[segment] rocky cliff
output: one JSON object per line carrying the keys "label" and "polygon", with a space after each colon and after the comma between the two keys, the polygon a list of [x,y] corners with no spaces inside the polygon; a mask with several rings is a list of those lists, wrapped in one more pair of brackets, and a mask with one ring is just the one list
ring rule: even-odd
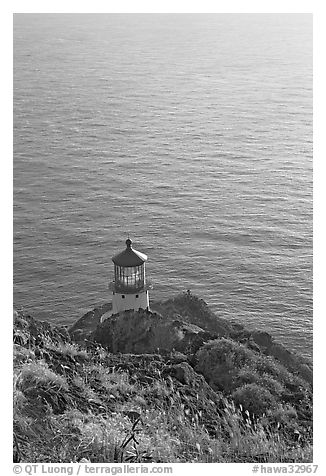
{"label": "rocky cliff", "polygon": [[[111,304],[105,304],[86,314],[68,330],[38,321],[23,313],[14,313],[14,461],[19,462],[68,462],[85,460],[95,462],[291,462],[312,462],[312,365],[275,342],[269,334],[257,331],[251,333],[239,324],[227,322],[215,315],[201,299],[186,293],[167,301],[152,304],[152,311],[129,312],[110,316]],[[102,315],[108,319],[100,323]]]}
{"label": "rocky cliff", "polygon": [[[272,336],[266,332],[258,330],[249,331],[241,324],[234,321],[230,322],[216,315],[203,300],[187,292],[165,301],[151,303],[151,311],[142,311],[138,312],[128,311],[118,316],[110,316],[111,304],[105,304],[87,313],[68,330],[75,341],[81,342],[88,340],[97,342],[114,352],[152,353],[158,350],[165,351],[178,350],[183,352],[193,347],[198,348],[202,342],[222,337],[228,337],[242,344],[255,351],[274,358],[291,371],[297,374],[311,384],[313,380],[312,362],[285,348],[282,344],[275,342]],[[102,316],[109,316],[102,325],[100,321]]]}

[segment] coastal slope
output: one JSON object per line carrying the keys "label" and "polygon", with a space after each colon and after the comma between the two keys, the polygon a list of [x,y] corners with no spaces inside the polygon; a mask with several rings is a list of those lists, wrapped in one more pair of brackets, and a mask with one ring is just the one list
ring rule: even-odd
{"label": "coastal slope", "polygon": [[[20,312],[14,312],[14,462],[69,462],[73,461],[114,462],[312,462],[312,364],[278,345],[268,334],[257,331],[249,332],[241,324],[230,323],[214,315],[202,300],[186,292],[165,302],[152,305],[151,311],[127,312],[117,316],[110,316],[110,304],[105,304],[86,314],[69,329],[53,326]],[[106,315],[107,319],[101,324],[101,316]]]}

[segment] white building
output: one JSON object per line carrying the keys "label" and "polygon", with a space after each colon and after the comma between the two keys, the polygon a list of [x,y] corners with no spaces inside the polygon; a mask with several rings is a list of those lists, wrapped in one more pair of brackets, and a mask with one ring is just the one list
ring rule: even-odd
{"label": "white building", "polygon": [[126,241],[126,249],[112,258],[114,265],[114,280],[110,285],[113,294],[112,301],[112,315],[127,310],[149,309],[149,287],[146,283],[145,268],[145,262],[148,260],[146,255],[132,248],[132,241],[128,238]]}

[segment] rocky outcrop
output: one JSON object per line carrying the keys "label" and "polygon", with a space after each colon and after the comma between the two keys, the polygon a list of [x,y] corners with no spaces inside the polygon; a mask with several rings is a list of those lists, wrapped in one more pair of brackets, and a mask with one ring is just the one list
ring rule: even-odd
{"label": "rocky outcrop", "polygon": [[240,325],[234,325],[230,337],[238,342],[242,343],[251,349],[260,352],[266,356],[270,356],[274,358],[292,372],[296,374],[311,384],[313,383],[313,367],[311,361],[295,353],[290,351],[283,345],[274,341],[273,337],[267,332],[258,330],[249,331]]}
{"label": "rocky outcrop", "polygon": [[228,336],[233,328],[229,321],[214,314],[204,300],[192,295],[190,291],[188,291],[162,302],[157,302],[151,303],[151,309],[160,313],[166,317],[172,318],[179,317],[184,321],[194,324],[200,327],[204,330],[215,334],[219,336]]}
{"label": "rocky outcrop", "polygon": [[193,295],[188,291],[165,301],[159,302],[151,302],[151,315],[144,312],[133,321],[133,314],[126,313],[126,322],[114,316],[105,321],[105,325],[100,325],[101,317],[110,312],[112,308],[111,303],[106,303],[87,313],[68,330],[72,339],[77,342],[94,340],[118,352],[125,352],[121,349],[139,353],[144,352],[148,353],[158,350],[170,350],[174,348],[183,351],[192,347],[196,350],[201,342],[218,337],[229,337],[236,341],[245,345],[250,349],[258,353],[273,357],[288,369],[307,381],[311,384],[313,380],[312,362],[285,348],[282,344],[275,342],[272,336],[267,332],[257,330],[251,331],[247,329],[240,323],[235,321],[231,322],[216,315],[203,300]]}
{"label": "rocky outcrop", "polygon": [[90,336],[90,340],[100,344],[111,352],[146,354],[156,352],[165,353],[174,350],[187,353],[193,352],[197,349],[206,341],[212,339],[214,335],[205,331],[196,325],[185,322],[180,319],[173,319],[165,317],[158,313],[145,310],[136,311],[126,311],[117,315],[113,315],[98,325],[94,332]]}
{"label": "rocky outcrop", "polygon": [[220,337],[230,337],[234,340],[245,345],[250,349],[273,357],[288,369],[307,381],[311,384],[313,381],[313,370],[311,361],[290,351],[283,345],[274,341],[273,337],[269,333],[259,330],[255,330],[251,331],[245,328],[241,323],[234,321],[230,322],[220,317],[213,313],[205,302],[201,299],[193,295],[188,291],[166,301],[152,304],[152,309],[156,310],[164,316],[172,318],[178,315],[181,316],[182,320],[196,325],[208,332],[216,335]]}
{"label": "rocky outcrop", "polygon": [[88,312],[77,321],[74,325],[70,327],[69,332],[73,340],[77,342],[81,342],[85,340],[89,339],[90,335],[95,331],[96,327],[100,324],[101,318],[103,315],[111,311],[112,307],[112,303],[106,303]]}

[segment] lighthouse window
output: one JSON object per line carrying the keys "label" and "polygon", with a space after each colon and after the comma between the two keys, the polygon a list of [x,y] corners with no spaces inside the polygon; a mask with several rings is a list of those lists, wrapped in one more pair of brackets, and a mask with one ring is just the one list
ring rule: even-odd
{"label": "lighthouse window", "polygon": [[122,295],[122,299],[125,299],[125,295]]}
{"label": "lighthouse window", "polygon": [[116,266],[115,274],[115,278],[116,286],[123,292],[129,292],[133,290],[137,292],[141,288],[143,287],[145,274],[144,265],[140,265],[138,266],[130,267]]}
{"label": "lighthouse window", "polygon": [[136,297],[137,298],[140,296],[137,294]]}

